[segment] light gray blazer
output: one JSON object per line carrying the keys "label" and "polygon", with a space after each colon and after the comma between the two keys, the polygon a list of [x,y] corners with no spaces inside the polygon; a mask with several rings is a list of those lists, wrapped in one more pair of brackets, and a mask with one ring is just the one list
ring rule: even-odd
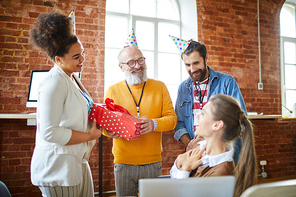
{"label": "light gray blazer", "polygon": [[[77,185],[81,182],[82,172],[82,160],[88,148],[88,144],[87,142],[79,144],[66,146],[65,145],[71,137],[72,133],[72,129],[83,132],[88,132],[89,128],[88,121],[88,109],[84,98],[69,77],[59,66],[55,65],[48,73],[45,78],[40,84],[38,91],[38,103],[36,119],[37,121],[36,142],[31,162],[31,180],[34,185],[41,186],[72,186]],[[78,79],[80,87],[86,91]]]}

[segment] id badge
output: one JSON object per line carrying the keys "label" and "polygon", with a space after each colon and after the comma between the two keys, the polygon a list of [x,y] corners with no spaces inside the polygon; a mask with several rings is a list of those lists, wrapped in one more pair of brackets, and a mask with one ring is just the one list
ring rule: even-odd
{"label": "id badge", "polygon": [[201,113],[201,112],[199,109],[198,111],[196,110],[193,111],[194,121],[194,127],[199,126],[198,121],[197,115]]}

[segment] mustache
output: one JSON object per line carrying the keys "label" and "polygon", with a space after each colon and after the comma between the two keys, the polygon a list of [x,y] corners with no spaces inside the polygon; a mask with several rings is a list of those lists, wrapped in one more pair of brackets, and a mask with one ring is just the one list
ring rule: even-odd
{"label": "mustache", "polygon": [[191,74],[200,73],[203,71],[200,69],[195,71]]}
{"label": "mustache", "polygon": [[141,71],[145,68],[141,67],[137,69],[133,69],[129,72],[133,73],[131,72]]}

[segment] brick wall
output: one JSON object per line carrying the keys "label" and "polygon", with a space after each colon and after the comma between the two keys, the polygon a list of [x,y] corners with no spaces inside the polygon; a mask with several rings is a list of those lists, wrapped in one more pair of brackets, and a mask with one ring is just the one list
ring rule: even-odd
{"label": "brick wall", "polygon": [[[197,0],[198,18],[198,31],[199,41],[206,43],[210,56],[208,64],[217,71],[228,73],[234,76],[238,82],[245,100],[248,111],[254,111],[266,114],[281,114],[280,66],[279,25],[279,14],[284,0],[260,0],[260,19],[262,66],[262,81],[264,85],[264,90],[257,90],[257,84],[259,80],[258,58],[257,7],[257,0]],[[29,31],[39,14],[57,8],[68,14],[73,8],[76,12],[76,22],[77,34],[84,46],[86,55],[85,66],[82,75],[82,81],[92,96],[95,102],[102,102],[103,98],[104,72],[104,34],[105,0],[97,0],[71,1],[67,0],[51,1],[32,0],[24,1],[10,0],[12,1],[0,0],[0,113],[29,113],[35,111],[25,107],[29,84],[31,70],[51,69],[52,63],[44,54],[32,48],[28,40]],[[30,183],[30,160],[34,146],[35,134],[35,127],[26,125],[26,120],[0,120],[0,179],[6,183],[14,196],[40,196],[39,189]],[[267,160],[267,165],[265,169],[269,178],[296,175],[296,121],[272,121],[254,120],[255,130],[256,149],[258,160]],[[163,133],[163,175],[168,174],[176,156],[184,150],[183,145],[173,139],[173,131]],[[113,159],[111,152],[112,140],[103,136],[103,191],[114,190]],[[90,162],[96,191],[98,191],[98,157],[99,148],[97,143],[91,155]]]}
{"label": "brick wall", "polygon": [[[54,9],[58,9],[68,15],[74,8],[76,19],[76,34],[83,44],[85,49],[86,57],[82,74],[82,82],[90,93],[95,102],[102,102],[104,94],[104,40],[105,18],[105,0],[83,0],[85,1],[71,0],[48,1],[36,0],[23,1],[17,0],[0,0],[0,113],[28,113],[35,112],[35,109],[30,108],[26,108],[26,103],[31,73],[32,70],[49,70],[53,64],[47,56],[34,48],[29,42],[29,32],[40,13],[47,13]],[[31,184],[30,179],[30,161],[34,147],[35,135],[35,126],[27,126],[25,120],[0,120],[1,135],[0,162],[0,180],[7,184],[13,196],[40,196],[39,189]],[[93,150],[90,165],[92,169],[95,187],[98,192],[98,143]],[[104,142],[104,146],[110,146]]]}
{"label": "brick wall", "polygon": [[[260,0],[260,20],[262,81],[264,85],[264,90],[258,90],[257,85],[259,81],[259,61],[258,38],[257,15],[257,0],[230,0],[228,1],[206,0],[197,1],[198,17],[198,32],[199,40],[206,44],[210,56],[208,64],[216,70],[230,74],[236,78],[244,98],[246,105],[248,111],[269,114],[281,114],[281,89],[280,66],[280,41],[279,16],[284,0]],[[296,121],[277,121],[254,120],[255,130],[255,142],[258,164],[260,160],[267,160],[267,165],[264,170],[268,173],[268,178],[291,176],[296,175]]]}

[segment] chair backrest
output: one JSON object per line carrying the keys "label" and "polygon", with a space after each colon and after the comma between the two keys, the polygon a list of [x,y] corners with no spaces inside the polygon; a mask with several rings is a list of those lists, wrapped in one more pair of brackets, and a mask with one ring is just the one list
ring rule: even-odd
{"label": "chair backrest", "polygon": [[3,197],[11,197],[11,195],[6,185],[1,181],[0,182],[0,196]]}
{"label": "chair backrest", "polygon": [[264,197],[295,197],[296,195],[296,179],[292,179],[294,180],[281,181],[269,183],[259,184],[255,185],[250,187],[242,193],[241,197],[259,197],[257,196]]}
{"label": "chair backrest", "polygon": [[217,176],[215,177],[195,177],[184,179],[157,178],[151,179],[139,179],[139,197],[167,197],[165,196],[174,197],[180,197],[184,196],[189,197],[197,196],[216,197],[218,196],[223,197],[233,197],[233,195],[235,184],[235,176]]}

